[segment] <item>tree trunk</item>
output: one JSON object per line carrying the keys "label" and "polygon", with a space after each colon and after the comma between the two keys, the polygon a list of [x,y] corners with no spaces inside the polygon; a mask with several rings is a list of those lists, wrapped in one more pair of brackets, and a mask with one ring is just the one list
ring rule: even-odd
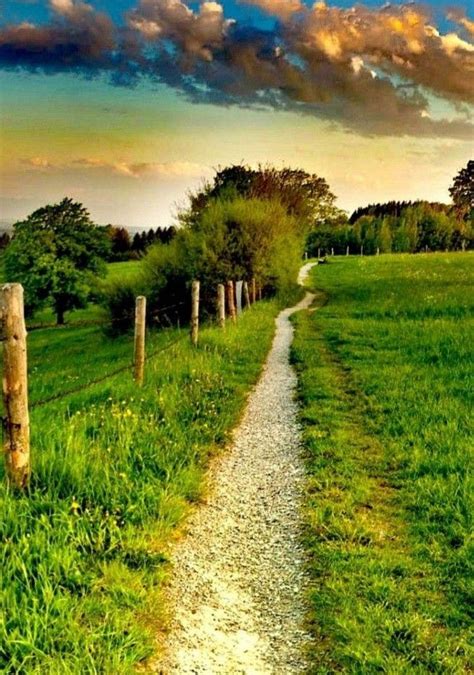
{"label": "tree trunk", "polygon": [[57,307],[56,311],[56,315],[57,325],[61,325],[60,326],[64,325],[65,321],[64,313],[65,315],[65,313],[63,309],[58,309]]}

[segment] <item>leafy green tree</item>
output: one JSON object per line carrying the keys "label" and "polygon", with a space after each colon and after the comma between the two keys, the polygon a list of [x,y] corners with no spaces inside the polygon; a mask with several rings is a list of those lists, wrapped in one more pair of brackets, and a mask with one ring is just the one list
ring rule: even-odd
{"label": "leafy green tree", "polygon": [[453,183],[449,190],[455,209],[459,216],[467,220],[474,220],[474,160],[470,160],[465,168],[461,169],[454,178]]}
{"label": "leafy green tree", "polygon": [[254,169],[244,165],[234,165],[218,171],[212,183],[207,183],[198,193],[190,195],[190,208],[181,214],[181,220],[184,225],[193,224],[212,201],[218,199],[230,201],[238,197],[268,201],[278,200],[291,216],[296,217],[300,226],[308,231],[315,225],[333,217],[337,210],[334,205],[336,197],[331,191],[325,179],[300,169],[285,168],[277,169],[269,165],[261,165]]}
{"label": "leafy green tree", "polygon": [[59,204],[45,206],[35,211],[24,220],[14,225],[13,238],[5,253],[5,268],[8,280],[12,282],[20,282],[24,286],[26,311],[30,314],[47,304],[51,304],[56,315],[58,324],[63,324],[65,312],[86,305],[95,276],[104,276],[106,270],[104,261],[109,249],[109,241],[104,229],[96,226],[91,220],[88,212],[81,204],[65,197]]}
{"label": "leafy green tree", "polygon": [[392,238],[391,217],[384,217],[379,226],[377,235],[376,236],[376,247],[380,249],[380,252],[385,253],[391,252],[392,248]]}

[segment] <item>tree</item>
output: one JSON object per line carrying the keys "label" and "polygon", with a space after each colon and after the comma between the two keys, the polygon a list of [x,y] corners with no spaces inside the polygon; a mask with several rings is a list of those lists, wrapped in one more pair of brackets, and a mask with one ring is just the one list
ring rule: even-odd
{"label": "tree", "polygon": [[450,194],[456,211],[459,216],[466,220],[472,220],[474,216],[474,160],[470,160],[465,168],[460,170],[453,180],[453,184],[449,189]]}
{"label": "tree", "polygon": [[131,249],[131,240],[128,231],[123,227],[119,227],[111,225],[106,225],[105,231],[110,241],[110,255],[109,257],[110,261],[121,261],[128,260]]}
{"label": "tree", "polygon": [[9,281],[22,283],[25,290],[25,301],[26,311],[30,314],[49,303],[52,305],[58,324],[63,324],[65,312],[86,305],[93,281],[93,275],[100,276],[105,274],[104,258],[108,255],[109,243],[106,233],[92,222],[88,212],[81,204],[66,198],[57,204],[46,206],[35,211],[24,220],[14,225],[13,238],[5,253],[5,270]]}
{"label": "tree", "polygon": [[337,211],[334,206],[335,197],[325,179],[300,169],[285,168],[277,169],[271,166],[259,166],[256,170],[244,165],[234,165],[218,171],[212,183],[207,183],[199,192],[190,195],[190,209],[180,214],[180,219],[183,225],[192,226],[213,200],[220,199],[229,201],[238,198],[272,201],[278,200],[290,216],[294,216],[303,230],[307,232],[317,224],[334,217]]}

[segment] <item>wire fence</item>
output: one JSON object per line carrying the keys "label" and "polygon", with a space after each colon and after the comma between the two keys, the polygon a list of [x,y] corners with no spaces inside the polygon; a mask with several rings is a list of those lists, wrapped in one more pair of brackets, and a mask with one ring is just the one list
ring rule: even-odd
{"label": "wire fence", "polygon": [[[23,288],[18,284],[6,284],[0,290],[0,310],[3,329],[0,340],[3,344],[3,398],[4,412],[3,423],[7,473],[9,481],[22,489],[28,485],[30,467],[29,452],[29,410],[35,410],[52,403],[64,400],[125,373],[133,374],[137,387],[143,383],[145,363],[183,342],[186,336],[180,330],[178,336],[166,344],[146,352],[145,347],[146,324],[173,325],[172,319],[179,319],[187,306],[190,310],[190,339],[193,346],[197,346],[199,338],[200,302],[200,284],[195,280],[192,285],[190,303],[185,300],[154,309],[146,315],[146,298],[141,296],[136,299],[135,313],[107,320],[103,318],[85,319],[62,326],[54,324],[25,324],[23,305]],[[133,357],[127,363],[87,381],[40,398],[28,404],[27,331],[90,327],[110,327],[119,322],[125,328],[127,323],[134,324],[134,338]],[[243,307],[252,304],[261,298],[261,287],[258,291],[254,280],[252,284],[253,291],[250,297],[248,283],[228,281],[226,286],[219,284],[212,305],[217,306],[217,325],[224,327],[227,309],[229,318],[234,324]],[[71,360],[77,355],[77,351],[71,353]]]}
{"label": "wire fence", "polygon": [[[64,391],[30,403],[30,410],[42,407],[53,402],[56,402],[87,390],[95,386],[126,372],[132,372],[133,368],[133,361],[129,363],[103,375],[78,386],[70,388]],[[172,341],[165,346],[146,354],[147,362],[160,354],[167,351],[185,340],[187,336],[182,336]]]}

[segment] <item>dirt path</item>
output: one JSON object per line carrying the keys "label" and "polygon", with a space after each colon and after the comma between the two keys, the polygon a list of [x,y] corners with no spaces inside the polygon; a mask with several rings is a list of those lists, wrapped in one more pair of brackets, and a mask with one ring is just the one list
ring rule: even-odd
{"label": "dirt path", "polygon": [[[300,530],[299,501],[304,472],[301,457],[296,405],[293,399],[296,378],[289,364],[289,352],[293,331],[289,318],[292,313],[311,304],[313,297],[310,293],[296,307],[282,311],[276,321],[276,334],[261,377],[249,398],[245,414],[234,435],[232,447],[211,466],[209,498],[188,520],[188,534],[173,554],[173,576],[169,593],[174,619],[168,641],[168,661],[155,668],[160,673],[233,674],[301,673],[305,670],[304,647],[308,639],[302,628],[305,611],[303,553],[299,540]],[[302,284],[310,265],[306,265],[299,275]]]}

